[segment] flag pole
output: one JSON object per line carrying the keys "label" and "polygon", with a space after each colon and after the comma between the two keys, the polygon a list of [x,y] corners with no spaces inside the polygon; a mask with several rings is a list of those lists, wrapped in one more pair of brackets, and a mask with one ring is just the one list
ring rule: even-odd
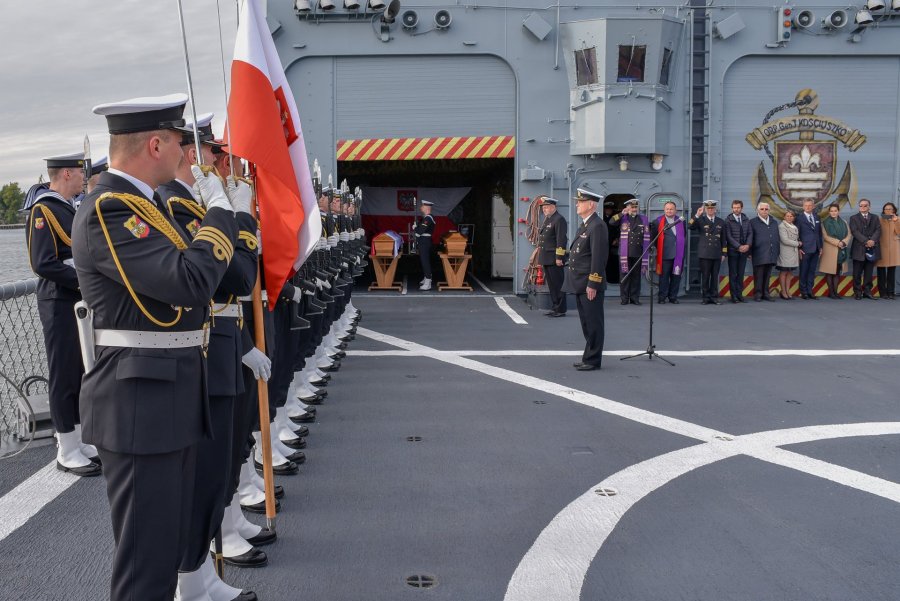
{"label": "flag pole", "polygon": [[[274,479],[272,455],[272,444],[271,440],[268,390],[266,381],[257,379],[260,428],[260,443],[262,447],[264,487],[265,497],[265,510],[267,527],[272,533],[276,533],[276,512],[274,490]],[[260,351],[265,352],[266,348],[263,309],[261,297],[261,276],[262,262],[258,260],[257,276],[252,295],[255,344]],[[252,208],[254,220],[258,218],[258,203],[254,176]]]}
{"label": "flag pole", "polygon": [[188,50],[185,27],[182,4],[182,0],[176,0],[178,8],[180,27],[183,41],[184,59],[189,98],[190,102],[193,120],[193,128],[194,138],[197,156],[197,164],[202,165],[203,163],[197,119],[197,114],[190,67]]}

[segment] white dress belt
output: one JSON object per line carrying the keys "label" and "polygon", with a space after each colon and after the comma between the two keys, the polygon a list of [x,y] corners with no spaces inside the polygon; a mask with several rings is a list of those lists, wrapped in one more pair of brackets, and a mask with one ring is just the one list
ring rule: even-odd
{"label": "white dress belt", "polygon": [[192,331],[164,332],[117,330],[97,329],[95,333],[95,344],[99,346],[166,349],[177,348],[185,348],[197,346],[205,346],[208,341],[208,329]]}
{"label": "white dress belt", "polygon": [[242,313],[240,304],[215,305],[214,303],[212,310],[212,318],[226,317],[241,319]]}
{"label": "white dress belt", "polygon": [[[246,296],[244,297],[239,297],[238,301],[239,300],[243,302],[251,302],[252,300],[252,296]],[[264,302],[268,301],[267,300],[267,291],[262,289],[261,294],[261,300]]]}

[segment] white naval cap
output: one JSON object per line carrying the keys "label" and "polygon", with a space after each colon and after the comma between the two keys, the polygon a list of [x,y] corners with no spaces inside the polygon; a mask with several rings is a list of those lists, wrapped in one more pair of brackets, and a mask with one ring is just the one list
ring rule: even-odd
{"label": "white naval cap", "polygon": [[188,99],[187,94],[177,93],[163,96],[151,97],[140,97],[97,105],[93,109],[93,113],[106,117],[109,134],[125,134],[166,129],[185,131],[184,126],[183,112]]}
{"label": "white naval cap", "polygon": [[434,203],[430,201],[425,200],[421,200],[421,205],[424,206],[433,206]]}
{"label": "white naval cap", "polygon": [[574,200],[579,201],[587,201],[600,202],[604,199],[603,195],[581,188],[577,188],[576,195]]}
{"label": "white naval cap", "polygon": [[97,175],[102,172],[108,170],[108,158],[106,155],[102,155],[96,160],[91,160],[91,175]]}
{"label": "white naval cap", "polygon": [[[219,149],[227,144],[216,141],[212,129],[212,121],[215,115],[211,113],[202,113],[197,116],[197,126],[200,142]],[[193,120],[185,125],[186,132],[183,134],[182,145],[194,144],[193,127]]]}

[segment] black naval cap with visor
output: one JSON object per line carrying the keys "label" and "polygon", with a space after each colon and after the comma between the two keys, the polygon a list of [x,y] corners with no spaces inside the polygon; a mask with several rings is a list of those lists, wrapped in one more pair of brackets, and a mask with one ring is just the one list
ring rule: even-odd
{"label": "black naval cap with visor", "polygon": [[139,133],[147,131],[168,130],[174,130],[183,133],[193,133],[193,130],[186,127],[183,115],[188,96],[182,93],[177,93],[163,96],[151,97],[141,97],[97,105],[93,109],[93,113],[105,117],[107,121],[108,131],[111,135]]}

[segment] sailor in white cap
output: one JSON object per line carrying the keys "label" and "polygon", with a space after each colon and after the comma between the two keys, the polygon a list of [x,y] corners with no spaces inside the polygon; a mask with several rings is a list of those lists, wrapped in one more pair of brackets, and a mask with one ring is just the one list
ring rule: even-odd
{"label": "sailor in white cap", "polygon": [[423,216],[421,220],[416,227],[414,232],[417,242],[417,246],[424,277],[420,284],[419,289],[424,291],[432,289],[432,282],[431,254],[433,243],[432,235],[435,227],[435,221],[432,215],[433,202],[426,200],[422,200],[420,210]]}
{"label": "sailor in white cap", "polygon": [[139,98],[100,105],[93,112],[106,117],[110,138],[109,167],[77,212],[73,229],[73,254],[82,294],[92,314],[87,318],[95,346],[85,346],[85,359],[90,368],[82,380],[81,401],[84,440],[97,446],[103,462],[116,548],[112,564],[111,600],[171,601],[175,593],[193,491],[197,442],[211,436],[208,415],[206,351],[211,299],[234,254],[238,230],[232,201],[218,177],[206,175],[195,165],[193,172],[206,213],[193,240],[187,239],[162,211],[154,188],[173,179],[183,156],[181,144],[187,95]]}
{"label": "sailor in white cap", "polygon": [[83,444],[79,414],[79,394],[81,377],[84,372],[82,361],[72,350],[78,347],[78,335],[74,307],[81,297],[71,249],[72,226],[76,212],[74,197],[82,191],[84,179],[83,153],[46,158],[49,187],[38,194],[31,204],[26,224],[29,261],[34,272],[38,277],[37,304],[43,332],[48,363],[49,397],[49,409],[57,440],[57,469],[80,476],[95,476],[101,473],[96,448]]}

